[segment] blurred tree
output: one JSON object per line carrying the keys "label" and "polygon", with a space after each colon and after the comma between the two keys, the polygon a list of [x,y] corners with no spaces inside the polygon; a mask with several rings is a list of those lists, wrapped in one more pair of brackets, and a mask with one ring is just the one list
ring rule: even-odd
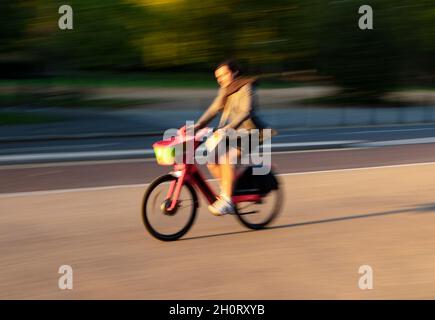
{"label": "blurred tree", "polygon": [[29,12],[24,4],[24,1],[0,1],[0,10],[2,17],[0,20],[0,51],[4,52],[16,49],[16,44],[23,35],[24,34],[27,22],[27,18],[29,17]]}
{"label": "blurred tree", "polygon": [[135,42],[143,31],[141,20],[147,17],[144,9],[126,3],[121,0],[95,0],[91,1],[81,0],[75,0],[72,6],[74,14],[74,30],[59,30],[58,25],[59,14],[58,9],[64,1],[48,0],[34,0],[34,8],[35,16],[30,23],[32,27],[27,36],[28,48],[46,65],[48,70],[96,70],[124,69],[141,66],[141,51],[136,47]]}
{"label": "blurred tree", "polygon": [[405,0],[399,0],[397,4],[392,7],[390,16],[395,26],[395,38],[400,48],[401,64],[401,81],[408,84],[413,83],[417,80],[422,84],[427,84],[431,80],[433,85],[435,82],[435,59],[433,59],[435,52],[435,9],[433,5],[433,1],[428,0],[424,0],[413,2]]}
{"label": "blurred tree", "polygon": [[393,38],[393,27],[388,19],[387,1],[372,1],[372,6],[374,13],[374,30],[360,30],[358,24],[359,17],[358,8],[365,3],[357,1],[339,1],[322,5],[324,14],[320,19],[319,33],[317,37],[318,51],[318,60],[321,71],[334,77],[337,83],[345,88],[347,92],[367,100],[379,98],[383,93],[397,82],[397,72],[400,67],[398,49]]}
{"label": "blurred tree", "polygon": [[314,47],[309,37],[313,27],[313,23],[310,17],[310,8],[301,0],[278,0],[271,3],[266,3],[261,1],[233,0],[202,1],[198,0],[182,1],[154,1],[138,0],[135,2],[152,9],[154,22],[143,40],[144,56],[148,63],[160,67],[176,65],[205,64],[218,61],[227,57],[235,56],[257,68],[263,64],[273,69],[283,69],[290,65],[295,66],[301,61],[307,62],[314,52]]}
{"label": "blurred tree", "polygon": [[74,29],[62,31],[57,26],[59,5],[65,4],[63,0],[0,1],[0,9],[4,19],[0,20],[0,53],[18,50],[32,56],[49,70],[113,70],[187,68],[194,71],[207,69],[224,58],[235,57],[255,72],[264,72],[318,68],[323,74],[333,76],[337,84],[354,94],[377,97],[397,83],[424,77],[435,73],[435,41],[435,10],[430,0],[413,1],[409,0],[371,0],[370,4],[374,10],[374,30],[359,30],[358,25],[358,8],[367,2],[360,0],[277,0],[270,2],[251,0],[77,0],[71,2],[74,12]]}
{"label": "blurred tree", "polygon": [[0,1],[0,12],[2,16],[0,20],[0,76],[4,78],[14,78],[18,77],[22,74],[29,74],[35,70],[35,61],[33,61],[32,56],[27,53],[22,43],[22,39],[28,28],[28,21],[31,15],[31,11],[27,1],[18,0],[16,1]]}

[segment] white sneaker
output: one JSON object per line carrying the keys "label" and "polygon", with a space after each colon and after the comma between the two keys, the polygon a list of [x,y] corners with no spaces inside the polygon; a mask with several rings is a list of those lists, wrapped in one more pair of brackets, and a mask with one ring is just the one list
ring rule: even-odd
{"label": "white sneaker", "polygon": [[218,200],[217,200],[212,204],[208,206],[208,208],[211,212],[212,214],[216,216],[220,216],[228,214],[234,214],[235,210],[234,205],[230,199],[230,201],[226,200],[224,196],[218,196]]}

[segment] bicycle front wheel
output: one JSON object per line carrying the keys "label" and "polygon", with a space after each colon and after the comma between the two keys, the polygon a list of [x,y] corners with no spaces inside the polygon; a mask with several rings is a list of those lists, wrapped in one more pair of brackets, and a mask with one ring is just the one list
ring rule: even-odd
{"label": "bicycle front wheel", "polygon": [[177,203],[174,209],[170,211],[168,209],[173,199],[166,199],[171,183],[178,179],[170,174],[167,174],[156,179],[150,184],[144,196],[142,211],[143,223],[150,234],[156,238],[163,241],[173,241],[179,239],[189,231],[195,221],[198,202],[196,193],[193,187],[187,182],[182,185]]}

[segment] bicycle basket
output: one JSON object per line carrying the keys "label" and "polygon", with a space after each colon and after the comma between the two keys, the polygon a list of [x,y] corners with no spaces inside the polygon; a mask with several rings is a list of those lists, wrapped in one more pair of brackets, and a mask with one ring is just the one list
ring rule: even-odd
{"label": "bicycle basket", "polygon": [[163,140],[153,144],[153,148],[156,158],[158,164],[161,165],[171,165],[175,164],[175,147],[174,140]]}

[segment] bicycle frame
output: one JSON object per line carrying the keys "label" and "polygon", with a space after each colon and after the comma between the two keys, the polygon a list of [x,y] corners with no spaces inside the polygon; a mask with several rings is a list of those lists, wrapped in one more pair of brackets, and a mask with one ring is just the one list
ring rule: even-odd
{"label": "bicycle frame", "polygon": [[[217,200],[217,195],[211,186],[207,182],[204,176],[195,164],[190,164],[180,163],[174,165],[173,171],[170,173],[178,179],[171,182],[166,198],[167,200],[172,198],[171,204],[167,210],[170,211],[175,208],[179,197],[182,186],[186,182],[190,183],[194,188],[202,193],[210,205]],[[248,202],[256,202],[261,200],[261,194],[248,194],[246,195],[233,195],[232,198],[233,203]],[[196,140],[194,150],[202,143]],[[237,172],[234,180],[237,181],[241,173]]]}
{"label": "bicycle frame", "polygon": [[171,182],[166,199],[172,199],[171,205],[167,210],[172,210],[175,206],[177,202],[182,185],[186,182],[189,182],[196,189],[202,192],[205,197],[209,203],[213,203],[216,198],[216,194],[207,182],[202,174],[195,165],[191,164],[175,164],[172,173],[173,175],[178,177],[178,179]]}
{"label": "bicycle frame", "polygon": [[[182,185],[186,182],[191,183],[193,187],[201,192],[210,205],[217,200],[217,195],[211,186],[209,185],[201,172],[195,164],[176,164],[173,171],[171,173],[178,178],[171,182],[166,198],[167,199],[172,199],[171,205],[168,209],[169,211],[174,209],[177,203]],[[255,202],[261,199],[261,194],[249,194],[247,195],[238,195],[232,196],[232,200],[234,203],[245,202]],[[237,173],[235,181],[241,174]]]}

